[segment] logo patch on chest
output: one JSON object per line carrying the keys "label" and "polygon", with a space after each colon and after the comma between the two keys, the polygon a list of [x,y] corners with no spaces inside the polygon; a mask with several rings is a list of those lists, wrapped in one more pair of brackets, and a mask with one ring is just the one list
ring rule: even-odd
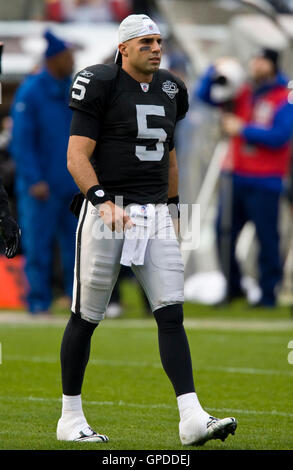
{"label": "logo patch on chest", "polygon": [[143,92],[147,93],[149,90],[149,83],[140,83],[141,88]]}
{"label": "logo patch on chest", "polygon": [[162,85],[162,89],[172,100],[175,97],[179,90],[178,89],[177,84],[169,80],[166,80]]}

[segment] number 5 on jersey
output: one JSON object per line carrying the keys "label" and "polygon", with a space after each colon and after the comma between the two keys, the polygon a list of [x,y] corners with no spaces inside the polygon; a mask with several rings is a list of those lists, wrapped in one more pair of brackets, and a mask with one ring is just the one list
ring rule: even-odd
{"label": "number 5 on jersey", "polygon": [[161,116],[165,117],[165,110],[164,106],[152,105],[136,105],[138,131],[137,138],[146,139],[158,139],[158,143],[156,145],[156,150],[147,150],[147,146],[141,146],[137,145],[135,149],[135,153],[138,158],[142,161],[159,161],[163,158],[164,152],[164,147],[163,143],[167,140],[167,134],[164,129],[160,128],[149,128],[147,125],[147,116],[152,115]]}
{"label": "number 5 on jersey", "polygon": [[84,77],[78,76],[74,82],[73,87],[72,85],[72,90],[76,90],[79,92],[72,91],[72,98],[79,100],[83,100],[86,92],[86,88],[84,84],[88,84],[90,81],[90,79]]}

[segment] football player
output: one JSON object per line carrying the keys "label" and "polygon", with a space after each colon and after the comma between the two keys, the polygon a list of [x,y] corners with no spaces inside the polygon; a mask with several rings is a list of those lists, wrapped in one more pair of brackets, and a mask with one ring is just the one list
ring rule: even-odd
{"label": "football player", "polygon": [[108,437],[91,429],[82,411],[81,392],[84,374],[89,357],[91,337],[95,329],[104,316],[121,264],[131,266],[146,293],[158,327],[159,350],[163,367],[174,388],[180,414],[179,433],[182,445],[201,444],[212,438],[224,439],[236,430],[236,420],[232,418],[219,419],[212,417],[202,408],[195,391],[189,347],[183,324],[184,281],[182,258],[167,204],[178,204],[178,174],[173,137],[176,124],[188,111],[188,95],[184,83],[168,71],[159,68],[162,54],[162,38],[158,27],[147,15],[129,15],[119,26],[119,47],[115,64],[90,66],[78,73],[73,81],[70,105],[74,111],[68,150],[68,168],[82,193],[74,201],[72,209],[79,217],[76,246],[75,278],[73,292],[72,314],[64,333],[61,348],[62,385],[63,391],[62,414],[57,427],[57,438],[61,440],[107,442]]}

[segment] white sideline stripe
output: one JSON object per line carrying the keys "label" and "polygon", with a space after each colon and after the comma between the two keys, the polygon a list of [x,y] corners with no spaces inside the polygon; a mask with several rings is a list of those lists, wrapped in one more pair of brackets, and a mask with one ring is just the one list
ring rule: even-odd
{"label": "white sideline stripe", "polygon": [[211,367],[207,366],[202,369],[199,368],[199,370],[222,371],[221,372],[229,373],[233,374],[234,373],[246,374],[257,375],[268,375],[287,376],[291,377],[293,376],[293,372],[291,371],[282,371],[271,369],[265,369],[249,368],[227,367],[223,367],[219,366]]}
{"label": "white sideline stripe", "polygon": [[[169,409],[174,411],[178,409],[175,405],[161,404],[155,404],[129,403],[122,400],[116,402],[114,401],[93,401],[83,400],[83,405],[94,406],[114,406],[118,407],[120,406],[133,408],[154,409]],[[227,408],[206,408],[207,412],[226,413],[230,413],[252,415],[258,415],[277,416],[289,418],[293,418],[293,413],[282,412],[275,410],[267,411]],[[60,403],[61,405],[62,399],[60,398],[55,398],[33,397],[32,396],[26,397],[14,397],[0,396],[0,400],[17,401],[33,402],[50,403]]]}
{"label": "white sideline stripe", "polygon": [[[277,376],[284,376],[293,377],[293,371],[283,371],[272,369],[265,369],[238,367],[205,366],[195,366],[195,371],[217,371],[226,373],[237,374],[262,375]],[[95,365],[105,365],[115,367],[148,367],[161,369],[162,367],[161,362],[133,361],[112,360],[91,358],[89,364]],[[35,356],[5,355],[3,358],[3,362],[8,361],[19,361],[35,363],[53,363],[51,364],[59,363],[59,358],[49,357]]]}
{"label": "white sideline stripe", "polygon": [[[142,361],[126,361],[116,360],[98,359],[90,358],[90,364],[95,365],[107,365],[115,367],[143,367],[162,368],[161,363]],[[37,363],[59,363],[59,358],[49,357],[35,356],[31,356],[5,355],[3,360],[12,361],[19,361]]]}
{"label": "white sideline stripe", "polygon": [[[242,318],[244,319],[222,319],[212,318],[208,319],[202,318],[196,319],[190,318],[186,318],[183,323],[187,329],[204,330],[216,329],[217,330],[260,331],[293,331],[293,320],[257,320]],[[48,327],[65,326],[69,319],[69,316],[61,316],[53,315],[52,318],[35,318],[27,313],[4,312],[0,312],[0,324],[5,324],[14,327],[26,326],[35,327]],[[124,329],[137,328],[157,329],[154,319],[122,319],[116,320],[107,319],[102,322],[104,328]]]}

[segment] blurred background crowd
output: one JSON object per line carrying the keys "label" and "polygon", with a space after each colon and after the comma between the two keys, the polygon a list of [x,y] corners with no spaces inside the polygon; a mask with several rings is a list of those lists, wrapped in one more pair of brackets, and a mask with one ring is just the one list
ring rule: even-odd
{"label": "blurred background crowd", "polygon": [[[162,65],[184,80],[189,90],[190,108],[185,120],[181,121],[176,130],[175,141],[178,159],[180,203],[200,206],[200,241],[182,252],[185,265],[186,284],[185,289],[186,301],[211,305],[228,304],[236,298],[244,297],[250,306],[270,308],[293,303],[292,185],[293,87],[293,0],[15,0],[0,4],[0,39],[4,44],[1,81],[0,132],[0,173],[9,197],[11,209],[22,231],[21,244],[16,258],[9,260],[0,256],[0,308],[24,306],[32,314],[49,314],[56,299],[65,307],[70,307],[74,259],[74,242],[76,221],[68,209],[70,201],[77,189],[66,169],[66,152],[71,116],[67,103],[72,74],[88,65],[112,62],[116,52],[118,23],[130,13],[146,13],[159,24],[164,40],[164,54]],[[135,281],[130,271],[123,269],[107,312],[108,318],[123,315],[123,301],[120,290],[121,279]],[[149,314],[147,299],[141,291],[142,312]],[[187,225],[182,227],[182,240],[189,233]]]}

